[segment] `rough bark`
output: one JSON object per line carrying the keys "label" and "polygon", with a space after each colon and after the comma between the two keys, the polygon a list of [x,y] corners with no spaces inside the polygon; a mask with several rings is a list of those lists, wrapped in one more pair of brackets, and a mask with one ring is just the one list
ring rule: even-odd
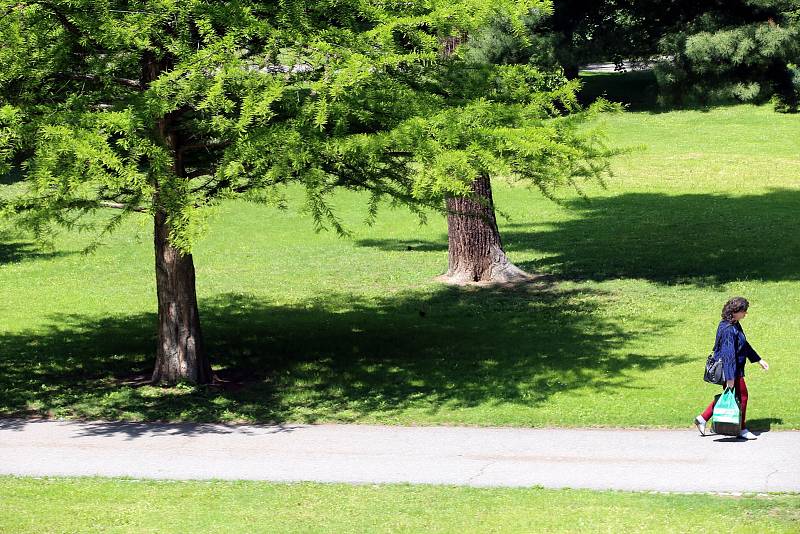
{"label": "rough bark", "polygon": [[[158,343],[155,366],[152,378],[152,383],[171,384],[184,381],[200,384],[210,383],[213,378],[210,364],[203,341],[196,295],[195,272],[192,254],[183,254],[170,243],[167,215],[160,201],[159,192],[164,185],[154,178],[154,237],[156,282],[158,305]],[[158,120],[154,136],[173,154],[172,174],[176,180],[187,179],[183,159],[183,140],[176,126],[178,110]],[[169,58],[158,58],[148,52],[143,59],[141,86],[146,87],[171,65]]]}
{"label": "rough bark", "polygon": [[158,345],[155,367],[152,378],[153,383],[173,384],[182,381],[204,384],[212,381],[212,372],[203,341],[195,288],[195,271],[191,254],[182,254],[168,242],[169,229],[164,212],[157,212],[155,216],[155,230],[156,280],[158,303]]}
{"label": "rough bark", "polygon": [[503,249],[495,217],[490,180],[488,176],[482,176],[473,182],[472,188],[476,198],[455,197],[447,199],[448,245],[448,271],[439,278],[443,281],[452,284],[491,283],[503,284],[530,281],[533,277],[510,262]]}

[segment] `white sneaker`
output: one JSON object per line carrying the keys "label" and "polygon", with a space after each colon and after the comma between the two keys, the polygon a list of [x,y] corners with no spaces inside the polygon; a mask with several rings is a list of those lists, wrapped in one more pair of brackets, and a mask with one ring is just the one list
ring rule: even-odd
{"label": "white sneaker", "polygon": [[706,420],[701,416],[699,415],[695,418],[694,423],[698,430],[701,435],[701,436],[705,436]]}
{"label": "white sneaker", "polygon": [[739,437],[746,440],[756,440],[757,436],[752,433],[748,430],[744,429],[740,432]]}

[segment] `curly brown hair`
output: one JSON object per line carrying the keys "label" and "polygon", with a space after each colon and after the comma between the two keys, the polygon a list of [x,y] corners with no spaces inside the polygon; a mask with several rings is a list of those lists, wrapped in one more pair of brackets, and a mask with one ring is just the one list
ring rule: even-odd
{"label": "curly brown hair", "polygon": [[722,310],[721,316],[722,320],[732,323],[734,322],[733,315],[735,313],[748,310],[749,302],[743,297],[733,297],[727,301]]}

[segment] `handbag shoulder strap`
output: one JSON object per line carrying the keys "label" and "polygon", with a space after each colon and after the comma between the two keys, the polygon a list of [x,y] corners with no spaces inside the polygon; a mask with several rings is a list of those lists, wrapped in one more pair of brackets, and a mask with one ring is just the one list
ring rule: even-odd
{"label": "handbag shoulder strap", "polygon": [[712,353],[716,353],[717,348],[718,348],[721,336],[721,332],[722,328],[718,327],[717,333],[716,334],[715,341],[714,345],[712,349]]}

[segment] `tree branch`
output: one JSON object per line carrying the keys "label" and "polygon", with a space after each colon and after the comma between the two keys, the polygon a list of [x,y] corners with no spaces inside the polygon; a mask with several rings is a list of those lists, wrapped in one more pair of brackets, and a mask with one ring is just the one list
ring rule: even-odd
{"label": "tree branch", "polygon": [[[141,90],[142,86],[139,80],[119,77],[109,79],[120,85]],[[64,76],[70,79],[76,80],[95,81],[99,81],[103,79],[97,75],[89,74],[75,74],[59,73],[60,76]]]}
{"label": "tree branch", "polygon": [[48,10],[55,16],[66,30],[78,40],[78,44],[82,49],[87,47],[80,43],[81,39],[84,39],[97,49],[106,50],[106,48],[98,42],[90,35],[81,31],[57,6],[50,2],[46,1],[37,1],[31,3],[35,5],[39,5]]}
{"label": "tree branch", "polygon": [[147,213],[148,211],[146,208],[138,206],[132,206],[116,202],[106,201],[100,201],[99,205],[103,207],[118,209],[143,213]]}
{"label": "tree branch", "polygon": [[75,37],[79,39],[85,36],[84,35],[75,24],[70,21],[63,13],[56,8],[56,6],[49,2],[34,2],[32,3],[37,4],[47,9],[56,16],[63,27]]}
{"label": "tree branch", "polygon": [[229,141],[222,141],[218,142],[204,143],[189,144],[183,145],[179,147],[177,152],[180,154],[191,151],[196,150],[202,149],[211,150],[219,148],[223,148],[228,146],[232,143]]}
{"label": "tree branch", "polygon": [[21,3],[16,3],[18,4],[13,5],[6,9],[6,11],[0,15],[0,21],[11,14],[15,11],[17,10],[25,7],[25,4]]}

